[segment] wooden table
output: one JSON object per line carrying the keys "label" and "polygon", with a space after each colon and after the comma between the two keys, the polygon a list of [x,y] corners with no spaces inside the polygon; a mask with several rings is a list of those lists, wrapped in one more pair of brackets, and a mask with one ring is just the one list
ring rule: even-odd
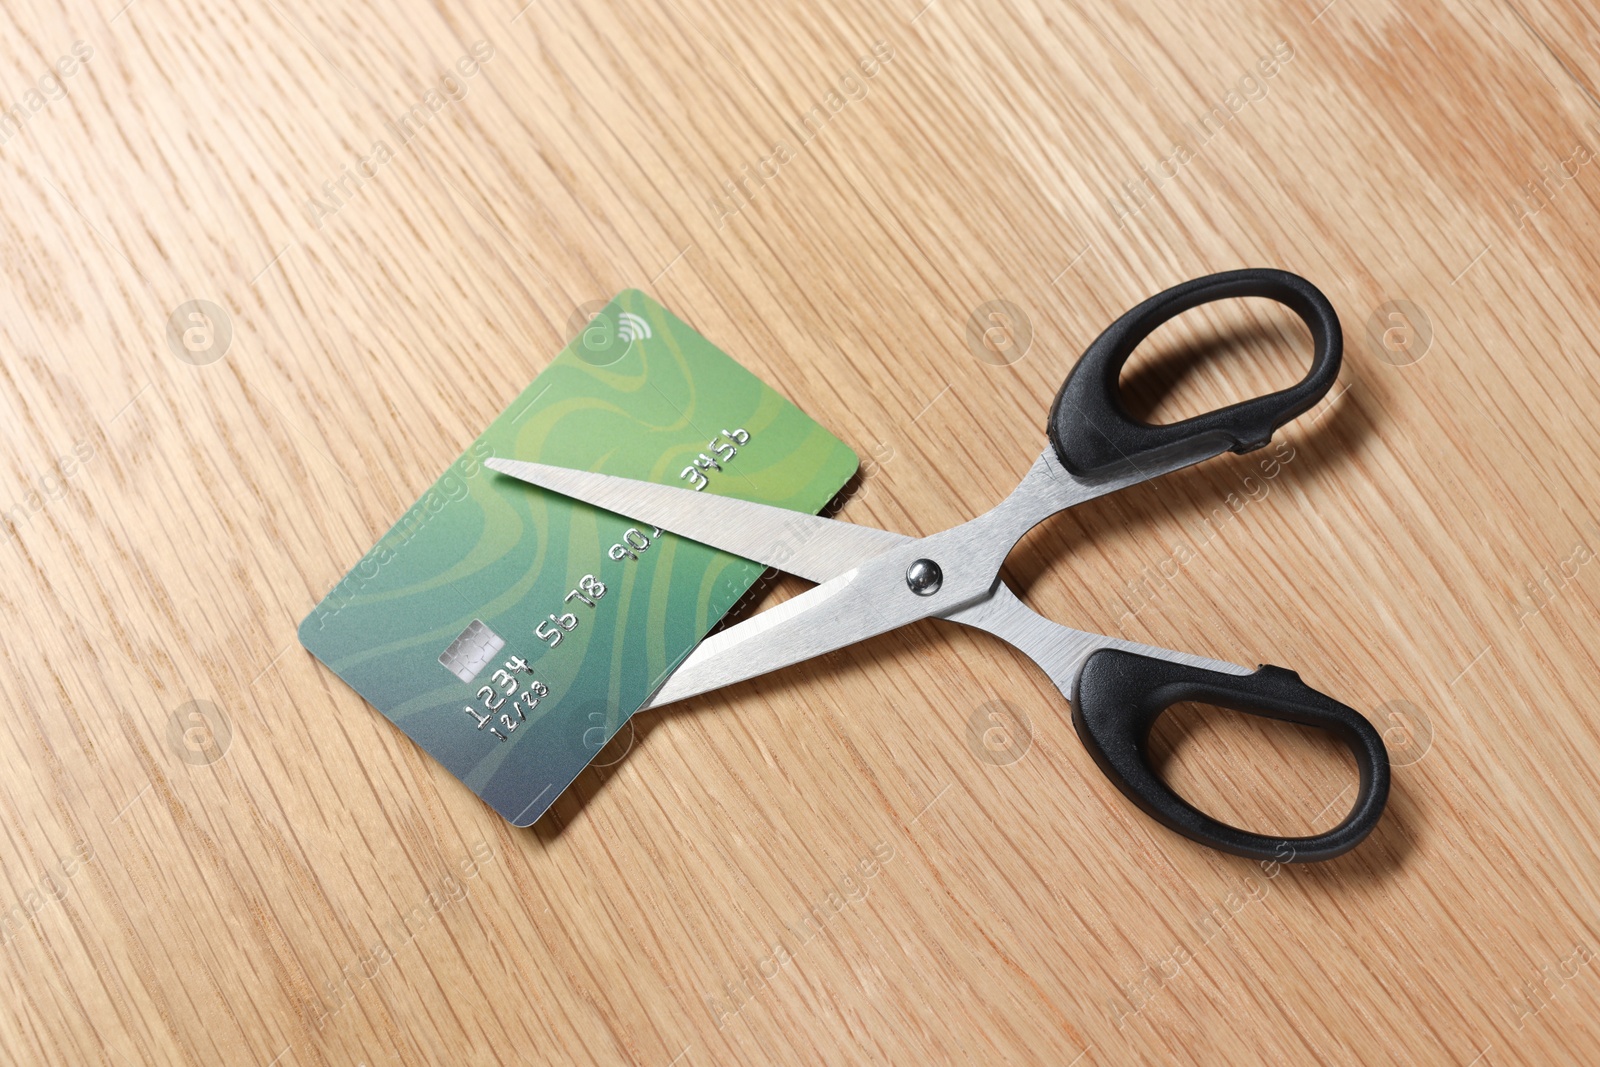
{"label": "wooden table", "polygon": [[[705,0],[623,4],[506,0],[366,5],[18,0],[0,22],[3,264],[4,795],[0,1041],[6,1062],[79,1064],[692,1063],[1592,1063],[1600,1060],[1596,666],[1600,451],[1595,444],[1600,20],[1549,0],[1447,5],[1369,0],[991,5],[949,0],[760,7]],[[1151,824],[1094,770],[1054,689],[1021,656],[984,635],[928,623],[635,722],[533,831],[511,829],[298,645],[295,624],[566,340],[586,304],[641,286],[834,430],[869,462],[848,519],[923,534],[975,515],[1011,487],[1041,446],[1046,404],[1084,344],[1134,301],[1189,276],[1244,265],[1279,265],[1323,286],[1344,319],[1347,364],[1330,399],[1282,432],[1277,465],[1233,455],[1085,507],[1034,532],[1010,559],[1009,578],[1047,616],[1237,661],[1286,663],[1379,722],[1397,765],[1389,815],[1364,847],[1326,865],[1275,869],[1204,850]],[[1203,807],[1285,833],[1329,826],[1350,801],[1349,761],[1315,734],[1180,708],[1160,728],[1170,780]],[[1141,350],[1128,385],[1152,418],[1171,419],[1297,378],[1307,346],[1288,315],[1240,301],[1184,317]]]}

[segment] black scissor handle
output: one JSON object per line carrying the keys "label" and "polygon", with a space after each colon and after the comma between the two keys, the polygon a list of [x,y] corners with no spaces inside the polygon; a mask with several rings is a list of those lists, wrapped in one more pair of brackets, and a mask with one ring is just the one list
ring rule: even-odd
{"label": "black scissor handle", "polygon": [[[1088,347],[1064,383],[1050,411],[1048,434],[1062,464],[1078,477],[1093,478],[1146,461],[1156,464],[1165,453],[1207,438],[1216,440],[1217,451],[1247,452],[1266,445],[1277,428],[1315,405],[1335,382],[1341,365],[1342,335],[1337,315],[1325,295],[1307,280],[1279,269],[1253,268],[1213,274],[1182,283],[1149,298],[1121,316]],[[1283,304],[1300,316],[1312,333],[1314,351],[1312,367],[1304,379],[1293,386],[1169,425],[1153,425],[1132,418],[1122,400],[1119,381],[1122,369],[1138,345],[1157,328],[1179,314],[1206,303],[1236,297],[1264,297]]]}
{"label": "black scissor handle", "polygon": [[[1264,665],[1251,675],[1236,676],[1116,649],[1103,649],[1090,655],[1079,675],[1072,696],[1074,725],[1083,743],[1103,772],[1126,796],[1157,821],[1192,840],[1235,855],[1283,863],[1327,860],[1351,850],[1373,830],[1383,813],[1390,786],[1389,758],[1378,731],[1357,711],[1307,686],[1292,670]],[[1241,830],[1209,816],[1178,796],[1157,774],[1148,759],[1149,733],[1162,713],[1174,704],[1189,700],[1202,701],[1251,714],[1327,729],[1347,745],[1360,768],[1357,796],[1345,819],[1328,831],[1307,837],[1278,837]]]}

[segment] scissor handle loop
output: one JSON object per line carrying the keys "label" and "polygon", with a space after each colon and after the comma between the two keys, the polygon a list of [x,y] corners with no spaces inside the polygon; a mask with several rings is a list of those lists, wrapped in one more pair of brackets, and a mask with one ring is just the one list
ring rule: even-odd
{"label": "scissor handle loop", "polygon": [[[1058,393],[1049,416],[1048,435],[1062,464],[1075,475],[1089,480],[1148,462],[1156,466],[1165,453],[1192,446],[1198,439],[1214,439],[1218,451],[1247,452],[1266,445],[1277,428],[1315,405],[1335,382],[1341,365],[1342,335],[1336,312],[1324,294],[1304,278],[1277,269],[1253,268],[1213,274],[1176,285],[1140,303],[1111,324],[1084,352]],[[1299,315],[1311,332],[1314,352],[1310,372],[1296,385],[1168,425],[1152,425],[1133,418],[1123,402],[1119,382],[1121,371],[1138,345],[1163,323],[1202,304],[1237,297],[1261,297],[1277,301]]]}
{"label": "scissor handle loop", "polygon": [[[1292,670],[1264,665],[1251,675],[1232,675],[1118,649],[1103,649],[1091,655],[1080,672],[1071,695],[1074,726],[1090,755],[1114,784],[1152,818],[1188,838],[1227,853],[1279,863],[1325,861],[1349,851],[1369,835],[1382,816],[1390,787],[1390,764],[1379,732],[1360,713],[1306,685]],[[1149,734],[1162,713],[1175,704],[1193,699],[1247,713],[1327,730],[1345,744],[1355,758],[1360,775],[1356,798],[1343,821],[1328,831],[1305,837],[1284,837],[1254,833],[1223,823],[1194,807],[1166,785],[1148,760]]]}

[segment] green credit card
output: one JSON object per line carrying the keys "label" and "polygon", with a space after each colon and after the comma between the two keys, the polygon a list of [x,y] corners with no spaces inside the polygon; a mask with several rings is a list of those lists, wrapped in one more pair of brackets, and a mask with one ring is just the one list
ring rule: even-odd
{"label": "green credit card", "polygon": [[628,289],[617,296],[487,428],[300,624],[301,643],[511,823],[524,827],[537,819],[762,574],[762,566],[499,474],[482,465],[492,455],[633,477],[817,514],[857,470],[857,457],[846,445],[644,293]]}

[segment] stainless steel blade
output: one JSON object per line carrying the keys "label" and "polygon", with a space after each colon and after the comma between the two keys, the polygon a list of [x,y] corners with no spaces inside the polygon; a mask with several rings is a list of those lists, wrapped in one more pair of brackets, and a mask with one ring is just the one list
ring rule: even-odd
{"label": "stainless steel blade", "polygon": [[[854,642],[839,639],[840,631],[859,632],[866,628],[858,615],[860,600],[845,598],[855,575],[805,593],[702,642],[645,706],[654,708],[748,679]],[[1101,649],[1114,648],[1230,674],[1249,675],[1252,669],[1233,663],[1087,631],[1075,630],[1043,617],[1024,604],[1004,582],[998,582],[988,597],[938,616],[946,620],[981,629],[1013,645],[1035,662],[1069,701],[1073,698],[1077,677],[1088,657]],[[813,613],[828,613],[839,629],[821,633],[796,621]],[[872,632],[880,633],[904,624],[879,617]],[[813,638],[810,644],[794,644],[796,635]]]}
{"label": "stainless steel blade", "polygon": [[836,577],[872,557],[912,539],[903,535],[763,504],[637,480],[529,462],[490,457],[485,465],[502,473],[690,539],[819,583]]}

